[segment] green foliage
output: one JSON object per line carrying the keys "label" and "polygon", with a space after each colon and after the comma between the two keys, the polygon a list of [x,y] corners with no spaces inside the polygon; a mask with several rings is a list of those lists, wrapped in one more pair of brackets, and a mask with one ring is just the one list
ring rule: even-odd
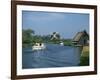
{"label": "green foliage", "polygon": [[30,29],[25,29],[27,30],[23,29],[22,32],[22,39],[23,47],[27,47],[33,45],[35,45],[33,44],[37,42],[40,43],[45,42],[49,42],[50,38],[50,35],[43,36],[37,35],[35,35],[35,31],[34,31]]}
{"label": "green foliage", "polygon": [[88,66],[89,64],[89,47],[87,46],[88,47],[84,46],[81,54],[80,60],[80,64],[78,65],[83,66]]}
{"label": "green foliage", "polygon": [[51,36],[49,35],[44,35],[46,36],[41,36],[41,37],[44,43],[45,42],[46,43],[50,41]]}
{"label": "green foliage", "polygon": [[81,57],[80,60],[80,64],[78,65],[83,66],[88,66],[89,64],[89,57]]}
{"label": "green foliage", "polygon": [[54,44],[59,44],[60,42],[60,40],[52,39],[54,40],[48,41]]}
{"label": "green foliage", "polygon": [[61,40],[63,41],[65,46],[73,46],[72,41],[71,39],[65,39]]}
{"label": "green foliage", "polygon": [[72,45],[72,41],[69,39],[63,39],[61,40],[60,38],[60,34],[56,33],[57,32],[53,32],[53,34],[56,34],[57,38],[58,39],[54,38],[51,40],[52,35],[45,35],[43,36],[37,35],[34,33],[36,32],[30,29],[23,29],[22,32],[22,39],[23,47],[27,47],[35,44],[36,42],[41,43],[49,43],[58,44],[62,41],[63,41],[65,46],[71,46]]}
{"label": "green foliage", "polygon": [[37,42],[40,43],[44,42],[43,41],[42,37],[37,35],[33,36],[32,40],[33,44]]}
{"label": "green foliage", "polygon": [[24,44],[28,44],[32,43],[32,37],[33,39],[32,35],[33,36],[35,32],[33,30],[29,29],[25,30],[22,30],[22,43]]}

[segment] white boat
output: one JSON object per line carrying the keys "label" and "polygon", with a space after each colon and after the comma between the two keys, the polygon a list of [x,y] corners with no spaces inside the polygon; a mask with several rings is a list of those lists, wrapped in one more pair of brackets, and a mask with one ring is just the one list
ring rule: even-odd
{"label": "white boat", "polygon": [[64,44],[61,40],[60,45],[63,46],[64,46]]}
{"label": "white boat", "polygon": [[43,44],[45,43],[35,43],[34,47],[33,45],[32,48],[33,52],[35,50],[42,50],[46,48],[47,47]]}

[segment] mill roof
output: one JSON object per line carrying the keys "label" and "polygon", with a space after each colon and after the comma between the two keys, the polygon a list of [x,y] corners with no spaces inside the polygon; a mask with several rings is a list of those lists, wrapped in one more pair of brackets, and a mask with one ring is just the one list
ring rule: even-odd
{"label": "mill roof", "polygon": [[84,32],[78,32],[73,39],[73,41],[79,41],[83,35],[89,36],[88,35],[87,33],[83,31]]}

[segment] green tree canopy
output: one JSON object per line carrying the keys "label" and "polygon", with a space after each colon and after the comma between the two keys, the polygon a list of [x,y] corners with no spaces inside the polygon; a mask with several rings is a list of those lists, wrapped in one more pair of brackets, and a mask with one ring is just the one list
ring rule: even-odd
{"label": "green tree canopy", "polygon": [[32,38],[35,33],[32,29],[23,29],[22,32],[22,42],[25,43],[31,43],[32,42]]}

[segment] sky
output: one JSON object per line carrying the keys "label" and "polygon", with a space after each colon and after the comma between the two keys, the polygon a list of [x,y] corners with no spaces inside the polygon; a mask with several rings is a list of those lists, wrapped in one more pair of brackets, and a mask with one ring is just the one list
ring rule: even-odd
{"label": "sky", "polygon": [[60,12],[46,12],[40,11],[42,12],[38,11],[22,11],[22,25],[23,29],[30,29],[34,30],[36,35],[48,35],[53,33],[54,32],[58,32],[61,36],[61,38],[65,38],[69,39],[74,37],[78,31],[79,32],[85,30],[89,33],[89,14],[83,13],[76,13]]}

